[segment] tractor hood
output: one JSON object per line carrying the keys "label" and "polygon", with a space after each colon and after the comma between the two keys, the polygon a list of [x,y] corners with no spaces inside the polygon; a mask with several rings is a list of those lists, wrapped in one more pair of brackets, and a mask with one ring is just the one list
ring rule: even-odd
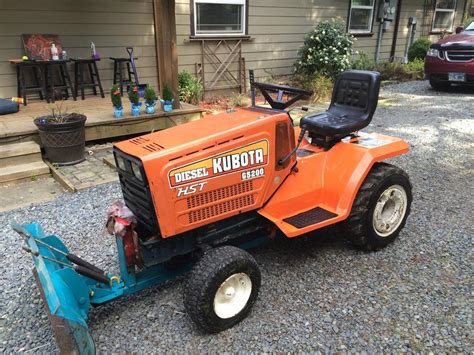
{"label": "tractor hood", "polygon": [[157,158],[166,154],[172,160],[180,158],[183,154],[188,155],[195,151],[218,144],[222,144],[222,136],[228,137],[235,131],[235,138],[243,135],[246,127],[267,117],[275,116],[275,111],[262,109],[245,108],[245,109],[240,108],[235,110],[230,110],[214,115],[207,115],[202,119],[175,126],[167,129],[117,143],[114,146],[124,153],[138,158],[143,161]]}

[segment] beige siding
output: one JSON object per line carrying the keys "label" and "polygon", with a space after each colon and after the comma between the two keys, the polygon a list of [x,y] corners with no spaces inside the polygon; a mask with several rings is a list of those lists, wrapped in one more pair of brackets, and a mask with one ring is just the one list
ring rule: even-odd
{"label": "beige siding", "polygon": [[[347,15],[347,0],[297,0],[293,1],[281,0],[249,0],[248,34],[252,37],[250,41],[245,41],[242,46],[242,55],[245,59],[247,69],[254,69],[257,79],[271,75],[283,75],[292,73],[292,67],[297,57],[297,51],[302,44],[305,34],[313,29],[318,21],[339,17],[344,20]],[[195,63],[201,62],[201,50],[200,43],[189,41],[189,37],[191,33],[190,16],[190,0],[176,0],[176,7],[178,58],[179,70],[195,71]],[[214,70],[211,66],[206,65],[206,76],[211,75]]]}
{"label": "beige siding", "polygon": [[90,57],[89,43],[93,40],[102,59],[98,64],[103,86],[106,91],[111,87],[113,74],[113,64],[108,58],[112,56],[124,57],[128,56],[125,47],[133,46],[138,57],[137,66],[140,81],[157,86],[157,77],[152,0],[83,0],[79,1],[67,0],[1,0],[0,5],[0,97],[7,97],[16,96],[16,77],[13,66],[7,60],[21,57],[23,53],[20,36],[24,33],[55,33],[60,36],[63,46],[67,50],[69,57]]}

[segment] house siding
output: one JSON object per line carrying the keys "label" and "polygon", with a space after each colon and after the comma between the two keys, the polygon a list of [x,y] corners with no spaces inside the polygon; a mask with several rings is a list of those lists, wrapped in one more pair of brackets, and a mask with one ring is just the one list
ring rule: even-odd
{"label": "house siding", "polygon": [[152,0],[83,0],[79,1],[63,0],[36,0],[6,1],[0,1],[0,97],[7,97],[16,96],[16,76],[14,66],[9,63],[9,59],[17,59],[23,55],[23,47],[21,41],[21,35],[25,33],[51,33],[58,34],[69,57],[90,57],[90,41],[94,42],[102,59],[98,64],[103,87],[106,91],[112,86],[113,70],[113,64],[109,57],[128,57],[125,47],[130,46],[134,47],[134,53],[139,59],[136,63],[140,81],[157,86],[157,72]]}
{"label": "house siding", "polygon": [[[157,73],[152,0],[24,0],[20,1],[4,0],[0,2],[0,97],[16,96],[16,77],[13,65],[7,60],[21,57],[23,50],[20,37],[24,33],[58,33],[70,57],[90,57],[89,44],[93,40],[102,59],[98,64],[104,89],[109,89],[112,83],[113,67],[110,56],[127,56],[125,46],[133,46],[138,57],[137,66],[141,82],[157,86]],[[291,75],[294,62],[298,59],[298,50],[303,43],[304,37],[320,21],[335,19],[347,21],[350,0],[249,0],[248,33],[252,39],[243,41],[241,54],[245,59],[246,69],[254,69],[257,80],[274,75]],[[408,37],[408,17],[415,16],[419,19],[415,39],[426,35],[435,42],[439,34],[431,34],[433,10],[425,11],[433,8],[434,0],[404,0],[401,10],[395,57],[399,59],[403,57]],[[190,0],[176,0],[176,14],[178,61],[179,70],[186,70],[194,74],[196,64],[201,62],[201,44],[191,40]],[[356,50],[366,52],[370,58],[374,58],[380,23],[374,20],[372,36],[358,37],[354,46]],[[393,23],[383,34],[380,53],[381,60],[390,59],[395,27]],[[461,24],[465,0],[458,0],[454,26]],[[205,66],[207,79],[215,70],[209,63]],[[230,70],[237,74],[237,66],[233,65]],[[374,15],[381,0],[377,0]]]}
{"label": "house siding", "polygon": [[[252,40],[242,42],[242,55],[245,59],[246,69],[254,69],[256,78],[260,79],[273,75],[284,75],[292,73],[293,64],[298,58],[297,51],[303,43],[304,36],[320,21],[335,19],[347,21],[350,0],[296,0],[292,1],[282,0],[249,0],[248,33]],[[195,63],[201,63],[201,44],[190,40],[191,31],[190,8],[190,0],[176,0],[176,11],[178,56],[179,70],[186,70],[195,73]],[[433,41],[437,41],[438,35],[434,34],[430,35],[433,13],[429,11],[424,17],[424,4],[435,0],[404,0],[400,13],[400,24],[396,36],[395,59],[401,59],[404,55],[409,33],[408,18],[416,15],[418,22],[417,30],[414,39],[427,35]],[[380,22],[374,21],[372,36],[357,36],[353,49],[366,53],[371,58],[375,58],[376,46],[380,26]],[[395,26],[393,22],[383,34],[380,50],[380,60],[390,60],[394,35]],[[458,0],[454,27],[461,22],[464,4],[466,0]],[[211,76],[215,69],[211,65],[206,65],[205,77]],[[376,17],[380,1],[376,1],[374,15]]]}

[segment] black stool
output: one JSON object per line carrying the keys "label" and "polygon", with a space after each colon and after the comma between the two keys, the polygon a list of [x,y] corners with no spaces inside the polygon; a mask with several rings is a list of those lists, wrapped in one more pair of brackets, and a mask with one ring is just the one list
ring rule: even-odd
{"label": "black stool", "polygon": [[[27,93],[38,93],[41,100],[47,97],[45,84],[42,67],[41,65],[33,61],[12,61],[10,62],[16,66],[17,82],[17,96],[23,98],[23,105],[27,106]],[[30,72],[33,82],[32,86],[27,84],[26,75]]]}
{"label": "black stool", "polygon": [[[47,98],[53,102],[55,102],[55,94],[57,89],[64,94],[64,98],[67,99],[69,98],[69,89],[75,102],[76,100],[76,94],[72,85],[71,79],[67,68],[67,64],[70,60],[52,60],[50,61],[41,61],[44,68],[45,84],[47,94]],[[59,83],[55,83],[54,70],[57,69],[59,73]]]}
{"label": "black stool", "polygon": [[[114,63],[114,69],[113,84],[118,84],[120,87],[120,92],[123,97],[123,85],[132,84],[132,74],[130,58],[123,58],[109,57]],[[123,78],[123,71],[125,68],[126,64],[126,73],[128,74],[128,78]],[[133,58],[136,60],[139,58]]]}
{"label": "black stool", "polygon": [[[99,88],[100,94],[103,99],[105,97],[104,92],[102,87],[98,70],[96,62],[101,59],[80,59],[71,59],[74,64],[74,68],[75,90],[77,96],[79,93],[79,88],[81,91],[81,97],[83,101],[85,99],[84,94],[84,89],[90,87],[92,88],[93,94],[97,96],[97,87]],[[85,70],[89,72],[90,81],[86,82],[84,79]]]}

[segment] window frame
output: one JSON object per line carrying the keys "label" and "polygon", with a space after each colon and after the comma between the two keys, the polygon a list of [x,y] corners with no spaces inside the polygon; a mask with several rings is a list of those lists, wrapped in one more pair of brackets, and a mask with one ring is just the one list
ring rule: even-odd
{"label": "window frame", "polygon": [[[377,1],[378,0],[373,0],[373,2],[372,6],[360,5],[353,6],[353,0],[349,0],[349,8],[347,24],[347,32],[351,34],[358,35],[372,35],[373,33],[373,26],[375,17],[375,12]],[[360,9],[371,9],[371,16],[369,22],[369,28],[366,30],[357,30],[351,29],[352,10],[353,8]]]}
{"label": "window frame", "polygon": [[[440,33],[444,30],[445,30],[452,33],[453,29],[457,7],[457,0],[454,0],[454,5],[453,9],[439,9],[437,8],[438,2],[441,0],[436,0],[433,12],[432,22],[431,31],[433,33]],[[441,28],[435,28],[435,20],[437,12],[447,12],[452,14],[451,24],[450,27],[445,29]]]}
{"label": "window frame", "polygon": [[[231,37],[233,38],[248,37],[248,14],[249,0],[191,0],[190,4],[191,8],[191,38],[226,38]],[[197,3],[223,4],[230,4],[241,5],[243,10],[242,17],[242,32],[224,32],[202,33],[197,32]]]}

